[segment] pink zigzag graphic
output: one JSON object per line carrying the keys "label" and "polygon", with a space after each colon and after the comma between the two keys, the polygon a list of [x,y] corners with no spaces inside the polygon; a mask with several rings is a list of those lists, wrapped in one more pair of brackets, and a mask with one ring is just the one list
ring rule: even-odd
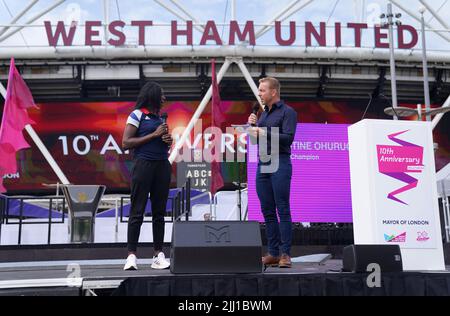
{"label": "pink zigzag graphic", "polygon": [[403,146],[408,147],[422,147],[415,144],[407,142],[403,140],[396,138],[396,136],[397,136],[409,131],[410,130],[405,130],[407,131],[404,131],[388,135],[388,138],[394,142],[395,142]]}
{"label": "pink zigzag graphic", "polygon": [[[395,196],[399,194],[412,189],[416,187],[418,183],[418,179],[415,178],[409,175],[404,172],[387,172],[383,173],[391,177],[406,183],[407,185],[389,193],[387,197],[390,199],[406,205],[409,205],[402,201]],[[409,130],[404,131],[388,135],[388,138],[394,142],[404,147],[422,147],[415,144],[407,142],[403,140],[396,138],[397,136],[409,131]]]}
{"label": "pink zigzag graphic", "polygon": [[407,185],[394,191],[389,193],[387,197],[392,200],[396,201],[403,204],[408,205],[408,204],[402,201],[395,196],[401,193],[412,189],[416,187],[418,183],[418,180],[413,177],[408,175],[404,173],[385,173],[385,174],[403,182],[407,183]]}

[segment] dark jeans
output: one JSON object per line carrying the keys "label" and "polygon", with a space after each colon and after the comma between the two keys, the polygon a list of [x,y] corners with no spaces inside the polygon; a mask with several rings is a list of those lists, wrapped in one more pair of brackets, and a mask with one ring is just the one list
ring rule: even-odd
{"label": "dark jeans", "polygon": [[164,218],[169,191],[171,175],[171,166],[168,160],[149,161],[137,159],[132,172],[131,193],[131,206],[128,224],[128,251],[132,252],[136,252],[137,244],[139,239],[140,231],[144,216],[145,208],[148,198],[149,192],[152,209],[153,242],[155,251],[162,251],[164,238],[165,223]]}
{"label": "dark jeans", "polygon": [[289,155],[280,155],[279,167],[277,171],[272,173],[261,173],[261,164],[258,165],[256,180],[256,189],[260,202],[265,221],[269,255],[276,256],[280,256],[280,245],[282,254],[286,254],[290,256],[291,245],[292,241],[292,222],[290,210],[290,185],[292,174],[292,166]]}

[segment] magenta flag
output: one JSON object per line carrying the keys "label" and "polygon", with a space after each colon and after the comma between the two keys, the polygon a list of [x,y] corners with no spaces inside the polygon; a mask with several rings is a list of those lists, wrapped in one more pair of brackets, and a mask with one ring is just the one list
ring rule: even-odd
{"label": "magenta flag", "polygon": [[7,191],[3,186],[3,177],[5,174],[16,173],[17,169],[16,152],[22,149],[30,147],[24,137],[22,132],[26,125],[35,123],[28,117],[27,108],[36,106],[31,93],[25,82],[15,67],[14,59],[11,58],[6,97],[0,129],[0,193]]}
{"label": "magenta flag", "polygon": [[[221,108],[221,103],[218,84],[216,76],[215,65],[215,60],[213,59],[211,63],[212,77],[212,114],[211,125],[216,127],[221,128],[222,123],[225,122],[225,118],[223,112]],[[211,182],[210,189],[212,194],[215,194],[224,184],[221,172],[221,166],[219,162],[213,159],[211,163]],[[218,146],[214,146],[214,148],[216,151]],[[217,141],[216,139],[213,141]]]}

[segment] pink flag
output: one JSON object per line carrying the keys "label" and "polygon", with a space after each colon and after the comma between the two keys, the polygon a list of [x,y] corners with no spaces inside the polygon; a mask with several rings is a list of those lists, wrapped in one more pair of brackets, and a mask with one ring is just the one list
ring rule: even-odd
{"label": "pink flag", "polygon": [[7,191],[3,186],[3,177],[5,174],[16,173],[17,169],[16,152],[22,149],[30,147],[23,136],[22,131],[27,124],[35,124],[29,117],[26,109],[35,105],[33,98],[29,89],[17,70],[14,63],[14,59],[11,58],[6,97],[0,129],[0,193]]}
{"label": "pink flag", "polygon": [[[215,60],[213,59],[211,63],[212,75],[212,116],[211,125],[220,128],[225,119],[224,115],[221,108],[221,103],[219,91],[219,87],[217,81],[215,69]],[[213,159],[211,163],[211,193],[214,194],[224,185],[223,179],[221,173],[221,166],[219,162]],[[217,150],[217,146],[215,146],[215,150]]]}

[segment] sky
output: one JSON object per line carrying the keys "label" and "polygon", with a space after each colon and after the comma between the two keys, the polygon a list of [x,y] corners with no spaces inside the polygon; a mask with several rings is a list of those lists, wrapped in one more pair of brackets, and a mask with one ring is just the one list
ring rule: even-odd
{"label": "sky", "polygon": [[[372,25],[380,22],[379,15],[387,10],[387,0],[314,0],[298,12],[286,19],[285,24],[291,21],[295,21],[299,27],[299,35],[306,20],[314,23],[327,22],[329,26],[333,26],[335,22],[364,22]],[[18,46],[23,47],[48,46],[42,21],[64,21],[68,23],[73,20],[79,21],[79,25],[89,20],[104,20],[104,0],[66,0],[50,12],[33,22],[34,27],[29,27],[3,41],[1,37],[9,33],[9,29],[5,34],[0,36],[0,46]],[[154,24],[166,24],[173,20],[182,20],[161,6],[158,1],[163,3],[184,15],[171,0],[108,0],[109,17],[110,21],[119,19],[128,23],[133,20],[152,20]],[[236,0],[236,18],[240,23],[250,20],[257,24],[264,24],[270,21],[284,8],[291,4],[293,0]],[[214,20],[217,24],[228,23],[231,18],[231,0],[173,0],[184,7],[199,22]],[[28,5],[33,0],[0,0],[0,25],[9,24],[13,17]],[[155,26],[149,31],[150,45],[170,45],[170,30],[168,26]],[[425,0],[434,10],[438,11],[443,20],[450,25],[450,0]],[[432,32],[427,32],[427,47],[431,50],[450,51],[450,41],[446,41]],[[17,23],[22,24],[57,1],[58,0],[39,0],[26,15],[21,18]],[[402,13],[401,22],[420,29],[420,24],[406,13],[394,6],[394,13]],[[396,0],[401,4],[418,15],[421,6],[419,0]],[[273,30],[260,38],[257,43],[263,45],[276,45]],[[441,30],[445,28],[429,12],[425,12],[425,20],[429,22],[432,28]],[[127,37],[127,43],[136,43],[137,31],[129,27],[124,30]],[[348,30],[343,32],[343,43],[351,46],[354,35]],[[83,45],[84,33],[79,28],[75,37],[75,44]],[[369,47],[373,46],[373,31],[367,30],[367,39],[363,45]],[[219,25],[217,30],[227,38],[227,28]],[[194,31],[194,42],[198,42],[202,34]],[[309,0],[302,0],[291,9],[294,9]],[[334,38],[333,29],[329,28],[329,38]],[[305,43],[298,35],[300,45]],[[256,31],[261,27],[256,26]]]}

